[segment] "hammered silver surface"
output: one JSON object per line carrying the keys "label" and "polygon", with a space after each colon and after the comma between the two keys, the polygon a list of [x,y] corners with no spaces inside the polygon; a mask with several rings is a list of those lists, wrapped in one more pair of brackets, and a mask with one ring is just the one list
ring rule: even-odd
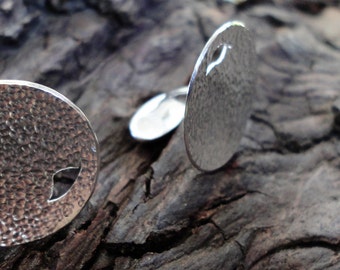
{"label": "hammered silver surface", "polygon": [[[85,115],[70,101],[52,89],[33,83],[22,81],[0,81],[0,196],[0,246],[8,246],[20,244],[42,238],[56,231],[66,225],[77,215],[91,195],[97,177],[98,163],[98,144],[95,136]],[[80,168],[80,172],[70,189],[60,197],[52,199],[54,174],[65,168]]]}
{"label": "hammered silver surface", "polygon": [[213,171],[226,164],[236,151],[242,136],[251,108],[256,70],[256,62],[254,41],[250,32],[239,22],[231,22],[223,25],[214,33],[205,46],[196,64],[191,78],[186,105],[186,111],[184,121],[184,135],[187,152],[190,159],[194,166],[203,171]]}

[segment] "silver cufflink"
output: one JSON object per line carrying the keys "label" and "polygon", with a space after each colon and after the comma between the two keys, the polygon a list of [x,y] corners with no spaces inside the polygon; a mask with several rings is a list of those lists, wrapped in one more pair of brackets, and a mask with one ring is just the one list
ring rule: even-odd
{"label": "silver cufflink", "polygon": [[98,142],[88,120],[78,107],[65,97],[57,92],[45,86],[30,82],[13,80],[5,81],[1,80],[0,85],[0,141],[0,237],[0,246],[10,246],[24,243],[40,239],[55,232],[69,223],[81,210],[91,195],[96,181],[99,163],[98,150]]}
{"label": "silver cufflink", "polygon": [[131,137],[141,141],[148,141],[156,139],[166,134],[178,126],[184,118],[184,140],[189,159],[196,168],[203,171],[213,171],[225,165],[236,151],[245,128],[246,122],[250,115],[253,96],[253,90],[255,86],[256,64],[256,57],[254,41],[252,35],[241,22],[233,21],[225,24],[218,28],[205,45],[195,65],[189,85],[169,92],[158,95],[145,103],[137,110],[131,119],[129,126]]}

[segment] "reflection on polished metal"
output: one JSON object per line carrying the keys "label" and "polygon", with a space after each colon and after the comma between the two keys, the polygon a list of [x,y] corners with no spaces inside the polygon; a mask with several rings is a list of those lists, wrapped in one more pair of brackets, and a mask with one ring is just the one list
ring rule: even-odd
{"label": "reflection on polished metal", "polygon": [[188,91],[188,87],[182,87],[167,93],[159,94],[143,104],[133,116],[130,121],[129,127],[132,137],[141,141],[146,141],[158,139],[171,131],[181,123],[184,117],[185,107],[185,101]]}
{"label": "reflection on polished metal", "polygon": [[[254,41],[251,34],[242,23],[236,21],[223,24],[207,42],[197,61],[190,82],[185,106],[184,123],[184,138],[188,155],[194,166],[203,171],[213,171],[225,165],[237,149],[250,113],[256,72],[256,58]],[[182,112],[176,114],[171,112],[178,109],[165,101],[174,99],[171,94],[161,94],[142,106],[133,117],[130,124],[130,130],[133,137],[144,138],[144,140],[155,139],[176,127],[174,123],[180,123],[183,118]],[[167,117],[163,117],[158,114],[167,103],[166,113]],[[144,128],[149,125],[144,123],[155,117],[157,121],[152,122],[152,128]],[[137,125],[134,119],[143,119],[143,125]],[[171,128],[164,129],[168,121],[172,123]],[[141,117],[141,110],[144,112]]]}
{"label": "reflection on polished metal", "polygon": [[[24,243],[40,239],[58,230],[67,224],[79,213],[92,193],[96,181],[99,162],[97,140],[85,115],[69,100],[57,92],[45,86],[25,81],[0,80],[0,157],[0,246],[10,246]],[[69,188],[63,190],[59,187],[61,182]]]}

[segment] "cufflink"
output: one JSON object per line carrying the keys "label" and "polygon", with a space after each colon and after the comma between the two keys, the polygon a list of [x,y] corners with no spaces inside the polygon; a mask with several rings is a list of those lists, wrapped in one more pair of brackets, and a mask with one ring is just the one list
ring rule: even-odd
{"label": "cufflink", "polygon": [[40,239],[57,231],[69,223],[82,209],[92,193],[96,181],[99,164],[98,143],[95,135],[87,118],[78,107],[65,97],[54,90],[45,86],[31,82],[15,80],[0,80],[0,158],[0,246],[10,246],[29,242]]}
{"label": "cufflink", "polygon": [[189,85],[157,96],[148,101],[139,108],[132,117],[129,126],[131,136],[137,140],[148,141],[156,139],[166,134],[178,126],[184,118],[184,138],[187,154],[192,164],[198,169],[204,171],[213,171],[225,165],[236,151],[243,134],[247,120],[250,114],[251,110],[256,73],[256,57],[254,40],[252,35],[241,22],[234,21],[226,23],[216,30],[204,47],[195,65]]}

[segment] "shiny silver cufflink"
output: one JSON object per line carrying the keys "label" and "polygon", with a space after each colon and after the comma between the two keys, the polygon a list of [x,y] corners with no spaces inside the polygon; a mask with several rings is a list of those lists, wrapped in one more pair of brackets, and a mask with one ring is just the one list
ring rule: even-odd
{"label": "shiny silver cufflink", "polygon": [[98,150],[98,142],[88,120],[78,107],[65,97],[57,92],[45,86],[25,81],[11,80],[0,80],[0,158],[0,246],[10,246],[24,243],[40,239],[55,232],[69,223],[80,211],[91,196],[96,180],[99,163]]}
{"label": "shiny silver cufflink", "polygon": [[246,122],[250,115],[255,84],[256,66],[256,57],[254,40],[251,34],[241,22],[233,21],[225,24],[218,28],[208,41],[199,56],[193,71],[189,85],[169,92],[158,95],[145,103],[137,110],[131,119],[129,126],[131,137],[141,141],[148,141],[156,139],[166,134],[178,126],[184,118],[184,139],[187,153],[193,165],[201,171],[213,171],[225,165],[236,151],[245,128]]}

